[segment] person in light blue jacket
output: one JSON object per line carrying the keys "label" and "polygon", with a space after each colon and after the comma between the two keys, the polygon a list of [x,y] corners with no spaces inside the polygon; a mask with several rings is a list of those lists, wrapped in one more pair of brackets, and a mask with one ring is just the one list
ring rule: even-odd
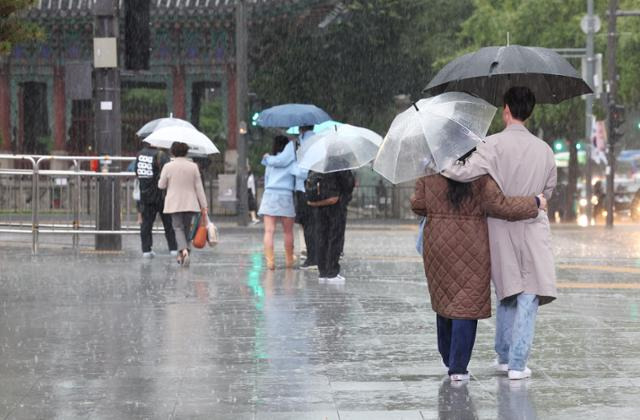
{"label": "person in light blue jacket", "polygon": [[[295,177],[295,206],[296,216],[295,221],[302,226],[304,235],[303,239],[306,250],[306,261],[299,267],[302,269],[317,269],[317,258],[315,228],[315,214],[314,209],[308,206],[304,194],[305,191],[304,184],[308,174],[308,170],[298,167],[296,159],[296,141],[291,141],[279,155],[266,156],[266,162],[270,165],[284,166],[292,164],[291,172]],[[297,144],[300,146],[306,142],[315,134],[313,131],[314,125],[308,126],[300,126]]]}
{"label": "person in light blue jacket", "polygon": [[293,159],[288,158],[286,148],[292,144],[286,136],[279,135],[274,138],[271,154],[267,154],[263,157],[262,164],[266,166],[265,177],[265,188],[258,214],[264,217],[264,235],[263,240],[265,257],[267,264],[267,268],[271,270],[275,269],[275,265],[273,241],[277,221],[282,223],[284,234],[286,268],[292,268],[294,263],[294,246],[293,229],[296,213],[293,198],[295,179],[292,173]]}

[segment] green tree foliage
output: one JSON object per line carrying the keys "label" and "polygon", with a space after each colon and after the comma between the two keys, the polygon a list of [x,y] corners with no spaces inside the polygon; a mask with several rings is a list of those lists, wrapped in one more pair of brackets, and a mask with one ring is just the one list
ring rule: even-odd
{"label": "green tree foliage", "polygon": [[40,40],[44,38],[44,32],[36,24],[20,19],[19,12],[36,2],[33,0],[0,0],[0,55],[8,54],[14,44],[27,41]]}
{"label": "green tree foliage", "polygon": [[293,102],[313,103],[324,108],[336,119],[369,127],[383,133],[395,113],[393,98],[396,94],[409,93],[416,99],[432,75],[432,62],[437,54],[451,45],[456,24],[464,19],[464,1],[423,0],[354,0],[346,3],[348,11],[323,30],[315,26],[300,26],[295,22],[258,28],[253,35],[255,40],[251,52],[251,61],[255,64],[252,80],[252,88],[262,100],[270,104]]}
{"label": "green tree foliage", "polygon": [[[497,45],[506,45],[508,37],[510,44],[528,45],[552,48],[584,48],[585,36],[580,29],[580,21],[586,10],[585,0],[539,0],[535,1],[519,0],[500,1],[490,0],[474,0],[474,13],[462,25],[462,30],[459,36],[462,48],[458,55],[486,46]],[[584,136],[584,103],[578,97],[557,105],[538,105],[530,122],[530,128],[535,132],[542,131],[545,138],[550,139],[559,137],[580,138]],[[497,131],[502,125],[498,114],[490,130]],[[576,68],[580,69],[580,60],[570,59]]]}

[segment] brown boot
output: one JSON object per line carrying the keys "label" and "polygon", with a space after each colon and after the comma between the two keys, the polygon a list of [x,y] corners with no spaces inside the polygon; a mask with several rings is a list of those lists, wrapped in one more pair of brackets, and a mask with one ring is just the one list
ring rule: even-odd
{"label": "brown boot", "polygon": [[266,262],[267,269],[272,270],[276,269],[275,268],[275,260],[273,248],[266,248],[265,246],[264,250],[264,254]]}
{"label": "brown boot", "polygon": [[294,254],[294,249],[292,245],[290,248],[285,247],[285,267],[288,268],[293,268],[294,265],[296,261],[296,258]]}

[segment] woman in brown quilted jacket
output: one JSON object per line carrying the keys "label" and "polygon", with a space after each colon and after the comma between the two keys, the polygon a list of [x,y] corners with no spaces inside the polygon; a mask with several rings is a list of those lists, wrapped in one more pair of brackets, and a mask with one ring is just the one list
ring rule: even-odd
{"label": "woman in brown quilted jacket", "polygon": [[543,197],[505,197],[493,179],[486,175],[470,183],[459,183],[438,175],[422,177],[417,181],[414,194],[411,198],[412,211],[421,216],[425,216],[423,256],[432,308],[437,314],[438,349],[453,381],[469,379],[467,368],[474,345],[478,319],[491,317],[490,282],[491,268],[487,220],[487,216],[514,221],[536,217],[542,199],[542,209],[547,205]]}

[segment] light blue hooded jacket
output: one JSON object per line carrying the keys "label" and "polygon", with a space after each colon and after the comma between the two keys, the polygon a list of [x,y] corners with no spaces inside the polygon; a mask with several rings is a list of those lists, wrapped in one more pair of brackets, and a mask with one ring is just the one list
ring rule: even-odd
{"label": "light blue hooded jacket", "polygon": [[[308,174],[308,170],[304,169],[298,167],[296,159],[295,146],[294,142],[290,141],[282,152],[277,155],[273,156],[270,155],[263,159],[262,163],[266,166],[271,165],[279,167],[283,167],[292,164],[291,169],[291,174],[295,176],[295,190],[303,192],[305,191],[304,184]],[[316,133],[312,131],[308,131],[299,136],[299,140],[301,145]]]}
{"label": "light blue hooded jacket", "polygon": [[295,184],[295,178],[293,174],[293,167],[295,154],[292,154],[288,149],[293,150],[293,142],[289,142],[283,151],[275,155],[270,155],[263,158],[262,163],[266,168],[265,175],[265,190],[279,190],[285,192],[290,192],[294,190]]}

